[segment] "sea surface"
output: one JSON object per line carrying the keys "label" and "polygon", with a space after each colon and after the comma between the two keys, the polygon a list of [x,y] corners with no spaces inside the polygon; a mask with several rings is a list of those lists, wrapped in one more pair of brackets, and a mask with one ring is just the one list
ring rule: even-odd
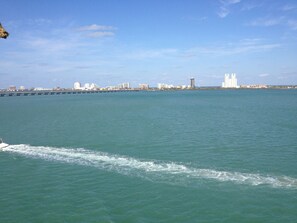
{"label": "sea surface", "polygon": [[0,222],[12,223],[17,222],[144,222],[238,222],[297,222],[297,90],[206,90],[201,91],[139,92],[125,92],[83,95],[72,95],[9,97],[0,98],[0,136],[10,145],[0,152]]}

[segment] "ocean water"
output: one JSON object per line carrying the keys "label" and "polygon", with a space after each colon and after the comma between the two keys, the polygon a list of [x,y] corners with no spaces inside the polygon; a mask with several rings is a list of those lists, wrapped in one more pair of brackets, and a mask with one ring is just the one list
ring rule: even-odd
{"label": "ocean water", "polygon": [[0,98],[0,136],[10,145],[0,152],[0,222],[196,222],[297,222],[297,90],[212,90],[207,91],[157,92],[131,92],[85,95],[6,97]]}

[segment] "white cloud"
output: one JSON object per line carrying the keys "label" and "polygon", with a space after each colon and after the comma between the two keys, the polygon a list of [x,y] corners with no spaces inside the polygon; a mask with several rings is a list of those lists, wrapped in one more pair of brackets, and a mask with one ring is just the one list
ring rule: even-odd
{"label": "white cloud", "polygon": [[109,30],[115,30],[118,28],[111,26],[107,26],[101,25],[94,24],[87,26],[83,26],[78,29],[81,31],[101,31],[106,30],[104,31]]}
{"label": "white cloud", "polygon": [[223,4],[228,5],[235,4],[241,2],[241,0],[221,0],[220,2]]}
{"label": "white cloud", "polygon": [[185,16],[181,18],[184,20],[195,21],[203,21],[207,20],[207,17],[205,16],[201,17],[189,16]]}
{"label": "white cloud", "polygon": [[196,56],[207,54],[207,55],[220,56],[234,55],[239,54],[248,53],[263,52],[277,48],[281,46],[280,44],[272,43],[264,43],[263,40],[259,39],[244,39],[236,43],[222,43],[218,45],[203,47],[198,47],[190,49],[184,52],[186,56],[187,55],[191,55],[191,57],[198,57]]}
{"label": "white cloud", "polygon": [[221,8],[220,6],[220,11],[218,12],[218,16],[222,18],[225,18],[230,12],[231,11],[227,8],[222,6]]}
{"label": "white cloud", "polygon": [[112,26],[107,26],[103,25],[91,24],[93,25],[83,26],[78,29],[78,30],[82,32],[86,33],[86,36],[94,38],[99,38],[103,37],[114,36],[115,35],[114,30],[118,29],[117,28]]}
{"label": "white cloud", "polygon": [[252,10],[256,8],[258,8],[262,6],[262,4],[256,3],[258,4],[251,3],[247,3],[245,4],[244,4],[241,10],[243,11],[247,11]]}
{"label": "white cloud", "polygon": [[286,26],[293,30],[297,30],[297,20],[293,19],[287,19],[286,17],[282,16],[283,17],[271,18],[260,18],[253,21],[247,24],[247,25],[251,26],[255,26],[270,27],[279,25],[284,26]]}
{"label": "white cloud", "polygon": [[266,77],[271,75],[267,73],[263,73],[258,75],[260,76],[258,77]]}
{"label": "white cloud", "polygon": [[220,5],[220,10],[217,12],[219,13],[217,13],[220,18],[224,18],[230,14],[230,7],[235,4],[237,4],[241,2],[241,0],[220,0],[221,6]]}
{"label": "white cloud", "polygon": [[175,56],[178,54],[178,50],[173,48],[166,48],[164,49],[157,49],[141,50],[137,50],[133,52],[126,54],[125,58],[130,59],[142,59],[157,58],[166,57]]}
{"label": "white cloud", "polygon": [[209,46],[199,46],[187,49],[181,49],[169,48],[159,49],[137,50],[132,52],[125,55],[125,59],[143,59],[164,58],[179,58],[190,59],[199,57],[204,56],[213,56],[217,57],[241,54],[248,53],[265,52],[280,47],[281,45],[277,43],[267,43],[262,39],[255,38],[251,39],[243,39],[238,42],[226,42]]}
{"label": "white cloud", "polygon": [[297,20],[289,20],[288,23],[289,27],[293,30],[297,30]]}
{"label": "white cloud", "polygon": [[87,35],[90,37],[95,37],[93,38],[102,37],[112,36],[116,35],[112,32],[106,31],[98,31],[96,32],[92,32]]}
{"label": "white cloud", "polygon": [[288,11],[297,9],[297,6],[295,5],[287,5],[283,6],[282,10],[284,11]]}
{"label": "white cloud", "polygon": [[27,20],[28,24],[31,25],[41,25],[39,26],[44,25],[48,25],[53,23],[53,21],[48,19],[40,18],[36,18],[38,19],[31,19]]}
{"label": "white cloud", "polygon": [[285,17],[279,17],[275,18],[260,18],[253,21],[248,24],[248,25],[253,26],[265,26],[265,27],[278,25],[282,23],[284,18]]}
{"label": "white cloud", "polygon": [[24,41],[24,44],[29,48],[40,52],[42,51],[50,53],[55,52],[60,52],[67,49],[71,49],[73,46],[74,45],[70,42],[72,41],[67,41],[60,39],[54,40],[56,39],[46,38],[48,39],[44,38],[38,37],[36,38],[30,38]]}

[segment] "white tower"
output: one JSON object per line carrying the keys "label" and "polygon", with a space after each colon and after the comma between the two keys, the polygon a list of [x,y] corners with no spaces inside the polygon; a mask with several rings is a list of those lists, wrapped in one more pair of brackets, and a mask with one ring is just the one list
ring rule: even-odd
{"label": "white tower", "polygon": [[231,87],[235,88],[239,87],[237,85],[237,80],[236,75],[234,72],[231,77]]}
{"label": "white tower", "polygon": [[91,83],[90,88],[91,90],[95,90],[97,86],[95,85],[97,84]]}
{"label": "white tower", "polygon": [[224,81],[222,84],[222,88],[238,88],[239,86],[237,85],[237,81],[236,74],[234,73],[232,73],[231,76],[229,74],[225,74]]}
{"label": "white tower", "polygon": [[78,90],[81,89],[81,83],[79,82],[75,82],[74,85],[74,90]]}
{"label": "white tower", "polygon": [[84,89],[87,90],[91,89],[90,88],[90,84],[89,83],[85,83],[84,85]]}

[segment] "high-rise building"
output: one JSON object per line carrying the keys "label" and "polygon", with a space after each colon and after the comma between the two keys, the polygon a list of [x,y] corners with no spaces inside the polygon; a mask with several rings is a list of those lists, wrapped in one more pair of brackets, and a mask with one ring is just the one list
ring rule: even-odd
{"label": "high-rise building", "polygon": [[91,83],[90,86],[90,90],[95,90],[97,87],[95,83]]}
{"label": "high-rise building", "polygon": [[74,85],[74,90],[80,90],[81,88],[81,83],[79,82],[75,82]]}
{"label": "high-rise building", "polygon": [[236,75],[234,72],[232,75],[231,73],[231,77],[229,74],[225,74],[224,81],[222,84],[222,88],[239,88],[238,84],[237,86],[237,80]]}
{"label": "high-rise building", "polygon": [[119,89],[130,89],[131,87],[130,88],[130,84],[128,81],[127,83],[123,83],[119,85]]}
{"label": "high-rise building", "polygon": [[190,80],[190,86],[193,90],[195,87],[195,80],[196,79],[192,78]]}

